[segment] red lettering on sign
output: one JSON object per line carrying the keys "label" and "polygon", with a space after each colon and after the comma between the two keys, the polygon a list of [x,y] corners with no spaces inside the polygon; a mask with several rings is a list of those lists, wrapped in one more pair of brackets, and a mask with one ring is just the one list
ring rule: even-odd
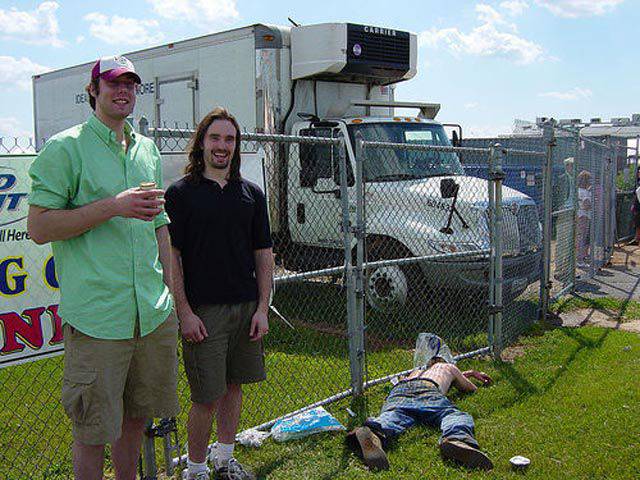
{"label": "red lettering on sign", "polygon": [[49,345],[54,345],[59,344],[63,342],[63,337],[62,320],[58,313],[58,305],[50,305],[47,309],[47,313],[49,313],[51,317],[52,321],[53,333],[51,340],[49,341]]}
{"label": "red lettering on sign", "polygon": [[22,340],[26,345],[33,349],[40,349],[43,344],[43,334],[41,326],[41,316],[45,310],[43,306],[22,311],[22,316],[14,312],[10,312],[0,315],[0,322],[4,335],[4,346],[0,350],[0,354],[9,354],[19,352],[25,349],[25,345],[19,342],[18,339]]}

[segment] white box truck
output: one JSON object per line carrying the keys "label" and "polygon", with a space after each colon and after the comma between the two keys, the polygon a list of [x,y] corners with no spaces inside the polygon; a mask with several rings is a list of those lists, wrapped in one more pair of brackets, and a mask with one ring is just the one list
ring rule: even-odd
{"label": "white box truck", "polygon": [[[416,35],[394,29],[347,23],[330,23],[296,27],[281,27],[259,24],[124,54],[134,63],[141,79],[133,121],[136,126],[144,115],[155,126],[188,129],[216,105],[226,106],[246,131],[322,137],[345,137],[349,188],[353,188],[355,136],[359,131],[366,141],[451,145],[442,125],[435,120],[439,104],[395,102],[393,84],[412,78],[416,74],[417,46]],[[364,172],[367,189],[367,241],[369,259],[404,256],[424,256],[446,253],[483,250],[489,247],[487,220],[488,189],[486,181],[466,175],[456,153],[446,153],[376,151],[367,157]],[[285,268],[299,270],[339,264],[342,253],[341,210],[336,149],[309,144],[286,150],[264,170],[272,176],[259,183],[266,185],[276,249]],[[434,288],[482,289],[487,287],[488,263],[476,255],[421,262],[418,271],[405,266],[386,266],[369,272],[367,283],[369,301],[379,309],[406,301],[412,285],[422,283]],[[86,92],[91,63],[33,76],[35,132],[38,149],[46,138],[86,119],[90,111]],[[526,195],[505,187],[505,243],[504,286],[506,295],[517,295],[539,277],[540,229],[535,203]],[[450,232],[443,233],[452,201],[442,198],[441,179],[450,177],[458,184],[457,207],[469,229],[455,216]],[[393,116],[397,107],[419,109],[419,116]],[[172,180],[178,176],[175,153],[165,175]]]}

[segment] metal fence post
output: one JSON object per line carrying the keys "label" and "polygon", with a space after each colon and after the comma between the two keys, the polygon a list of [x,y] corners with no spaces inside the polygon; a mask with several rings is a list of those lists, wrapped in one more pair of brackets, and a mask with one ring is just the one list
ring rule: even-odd
{"label": "metal fence post", "polygon": [[571,285],[571,293],[575,292],[576,285],[577,257],[576,244],[577,246],[577,233],[578,193],[577,182],[579,161],[580,159],[580,138],[578,134],[575,140],[576,142],[573,167],[572,168],[572,182],[570,196],[571,194],[571,203],[573,208],[573,212],[571,229],[569,262]]}
{"label": "metal fence post", "polygon": [[357,133],[356,138],[355,173],[356,205],[356,223],[355,227],[356,249],[355,284],[356,324],[354,343],[356,351],[359,373],[354,391],[354,395],[361,395],[364,388],[365,362],[365,344],[364,331],[365,313],[364,270],[363,266],[364,262],[364,244],[366,232],[365,231],[366,227],[364,215],[364,196],[363,165],[365,153],[364,146],[364,141],[361,133]]}
{"label": "metal fence post", "polygon": [[140,475],[143,480],[155,480],[157,477],[157,467],[156,463],[154,435],[153,431],[154,425],[154,421],[152,417],[146,421],[144,436],[143,434],[142,455],[144,476]]}
{"label": "metal fence post", "polygon": [[344,247],[345,277],[347,293],[347,318],[349,345],[349,357],[351,384],[354,396],[362,395],[364,379],[362,364],[358,352],[358,316],[356,308],[356,284],[352,258],[353,230],[351,226],[349,196],[347,181],[346,150],[345,140],[342,138],[339,146],[340,194],[341,198],[343,242]]}
{"label": "metal fence post", "polygon": [[488,344],[492,352],[495,352],[494,326],[495,320],[494,310],[495,300],[495,266],[496,258],[494,246],[496,233],[495,222],[495,183],[491,178],[491,172],[494,161],[494,148],[491,147],[488,160],[489,168],[488,194],[489,232],[490,253],[489,262],[490,260],[488,302],[489,311],[488,328]]}
{"label": "metal fence post", "polygon": [[[616,189],[617,191],[616,179],[618,171],[618,154],[620,150],[620,140],[612,142],[611,137],[608,137],[608,142],[610,146],[610,152],[609,175],[607,179],[608,187],[605,191],[608,197],[608,225],[607,223],[608,235],[606,245],[607,251],[605,264],[609,263],[613,257],[616,234]],[[626,160],[626,148],[624,154]]]}
{"label": "metal fence post", "polygon": [[[365,154],[364,141],[361,132],[356,133],[355,186],[357,194],[356,199],[356,227],[355,231],[357,247],[355,275],[356,291],[357,332],[356,343],[357,347],[358,361],[362,375],[358,378],[359,382],[363,382],[365,367],[365,293],[364,289],[365,279],[364,280],[365,272],[363,267],[365,254],[366,220],[365,219],[365,186],[363,176],[363,166],[366,153]],[[359,383],[359,389],[363,391],[363,383]]]}
{"label": "metal fence post", "polygon": [[500,144],[496,144],[491,148],[489,160],[489,174],[490,230],[490,304],[489,308],[490,316],[489,322],[490,328],[490,344],[494,358],[499,358],[503,347],[502,325],[503,295],[503,248],[502,185],[505,175],[502,167],[503,163],[503,150]]}
{"label": "metal fence post", "polygon": [[543,138],[547,148],[547,152],[544,171],[543,194],[543,205],[544,209],[543,218],[543,245],[542,268],[542,278],[540,292],[540,319],[545,320],[548,312],[549,307],[550,295],[552,286],[550,278],[551,268],[551,247],[552,225],[552,186],[553,158],[553,150],[556,144],[555,129],[555,120],[546,121],[543,127]]}

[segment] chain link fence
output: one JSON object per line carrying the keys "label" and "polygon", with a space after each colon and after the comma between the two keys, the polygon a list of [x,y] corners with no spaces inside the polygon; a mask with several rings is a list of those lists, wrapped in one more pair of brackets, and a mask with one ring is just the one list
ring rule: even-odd
{"label": "chain link fence", "polygon": [[[454,147],[435,145],[432,139],[416,137],[403,143],[384,143],[366,135],[347,139],[331,127],[302,130],[299,137],[243,133],[243,175],[258,183],[267,193],[276,264],[269,334],[265,341],[267,381],[246,387],[241,428],[269,428],[277,418],[312,405],[329,404],[346,396],[363,394],[367,389],[412,366],[413,350],[418,332],[438,333],[459,357],[495,352],[512,343],[539,316],[540,298],[545,299],[544,263],[548,257],[551,266],[546,279],[571,287],[575,273],[577,191],[577,168],[563,181],[555,177],[567,171],[565,159],[573,156],[575,165],[596,168],[597,158],[587,158],[581,143],[568,136],[563,153],[555,153],[547,138]],[[0,478],[67,478],[70,474],[70,429],[58,400],[62,374],[61,356],[0,369],[0,381],[15,388],[3,390],[3,424],[0,436]],[[181,370],[179,384],[182,412],[174,422],[156,422],[151,431],[164,439],[156,449],[152,440],[146,441],[144,474],[151,477],[158,468],[170,472],[185,455],[185,429],[189,400],[189,387]],[[141,131],[155,140],[162,153],[166,186],[181,177],[192,129],[154,128],[141,124]],[[544,236],[545,212],[553,218]],[[613,207],[598,197],[600,211]],[[597,179],[615,178],[603,172]]]}
{"label": "chain link fence", "polygon": [[35,143],[34,139],[30,137],[0,137],[0,155],[9,154],[30,154],[36,152]]}
{"label": "chain link fence", "polygon": [[[363,254],[363,286],[368,377],[373,379],[406,369],[412,365],[411,356],[418,332],[436,332],[455,352],[462,353],[488,346],[489,244],[488,187],[487,182],[465,176],[458,156],[463,153],[488,159],[489,149],[462,149],[415,143],[397,144],[361,141],[363,194],[362,208],[364,221],[356,230],[361,241]],[[391,363],[381,353],[396,350]]]}
{"label": "chain link fence", "polygon": [[[510,344],[534,322],[538,319],[541,274],[542,238],[543,191],[545,148],[541,138],[495,138],[493,139],[465,139],[464,145],[479,148],[486,148],[492,145],[501,145],[499,150],[504,184],[503,193],[503,226],[504,230],[503,281],[504,306],[502,314],[501,337],[505,345]],[[490,164],[483,158],[463,154],[462,159],[465,170],[471,175],[486,179],[491,177]]]}
{"label": "chain link fence", "polygon": [[[484,147],[498,142],[509,150],[517,149],[547,153],[547,157],[540,155],[517,156],[505,159],[505,185],[526,193],[536,202],[540,219],[544,224],[545,206],[549,206],[549,292],[552,297],[559,297],[575,288],[576,277],[590,278],[610,260],[615,243],[630,238],[634,231],[632,210],[636,165],[629,163],[628,158],[636,149],[626,147],[626,139],[605,136],[598,138],[584,137],[579,127],[553,122],[548,127],[547,138],[542,133],[501,138],[465,139],[465,146]],[[464,166],[470,174],[484,178],[488,177],[486,167],[471,160],[464,160]],[[548,177],[549,196],[545,197],[545,181]]]}

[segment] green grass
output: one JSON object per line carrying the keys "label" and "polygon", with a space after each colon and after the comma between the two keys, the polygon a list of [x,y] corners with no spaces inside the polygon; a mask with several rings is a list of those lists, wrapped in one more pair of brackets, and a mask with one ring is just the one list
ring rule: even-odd
{"label": "green grass", "polygon": [[624,321],[640,319],[640,302],[608,297],[596,298],[577,296],[568,296],[554,303],[551,308],[552,312],[559,314],[581,309],[592,309],[600,311],[620,321]]}
{"label": "green grass", "polygon": [[[241,428],[249,428],[295,410],[349,388],[348,339],[346,320],[346,293],[338,284],[307,282],[278,287],[274,303],[283,315],[295,326],[292,330],[273,314],[270,319],[270,333],[265,341],[268,380],[259,384],[247,386]],[[70,424],[59,403],[63,356],[31,363],[0,369],[0,401],[3,407],[0,411],[0,480],[70,478]],[[370,377],[374,378],[402,370],[411,364],[412,351],[417,333],[421,331],[434,331],[440,333],[456,351],[466,351],[486,345],[486,312],[472,306],[480,304],[466,299],[463,307],[430,303],[411,305],[388,316],[370,311],[367,316],[368,334],[368,350],[367,365]],[[184,443],[189,391],[181,366],[179,385],[179,394],[183,410],[178,417],[179,435]],[[158,465],[163,465],[162,452],[158,441],[157,457]]]}
{"label": "green grass", "polygon": [[[579,329],[557,329],[524,339],[522,345],[526,353],[512,364],[475,361],[465,361],[462,368],[479,368],[494,376],[495,384],[472,395],[453,397],[459,406],[475,417],[478,440],[495,462],[493,472],[469,472],[441,461],[437,448],[438,432],[421,426],[410,430],[389,453],[391,468],[390,472],[370,473],[344,445],[344,434],[325,434],[281,444],[269,440],[258,450],[240,449],[238,458],[254,466],[261,478],[278,479],[310,479],[485,478],[521,478],[509,468],[508,458],[519,454],[529,457],[533,463],[525,475],[528,479],[637,479],[640,463],[637,451],[640,441],[640,381],[636,373],[640,367],[640,336],[631,333],[587,327]],[[370,390],[367,396],[370,412],[379,410],[388,386]],[[330,408],[337,418],[347,424],[346,402]]]}
{"label": "green grass", "polygon": [[[321,284],[299,284],[279,287],[275,303],[283,314],[294,326],[293,330],[272,315],[270,333],[266,343],[268,381],[247,388],[241,428],[253,426],[348,388],[349,380],[345,295],[339,285]],[[496,385],[473,396],[458,398],[461,406],[477,416],[479,439],[498,464],[497,472],[507,474],[506,459],[519,452],[535,460],[530,472],[536,472],[545,456],[534,456],[537,447],[529,432],[522,433],[524,444],[512,451],[507,449],[517,441],[506,437],[518,424],[530,429],[543,439],[557,428],[547,423],[531,427],[521,422],[529,415],[536,419],[538,410],[564,405],[567,410],[580,402],[562,388],[573,381],[573,374],[553,379],[557,365],[566,364],[566,369],[588,368],[592,353],[601,355],[614,339],[632,344],[617,331],[599,340],[600,330],[579,330],[585,337],[585,347],[567,333],[552,332],[526,340],[529,355],[514,365],[480,364],[497,378]],[[3,406],[0,415],[0,479],[61,479],[70,477],[70,425],[59,404],[59,391],[62,374],[62,356],[0,370],[0,400]],[[370,379],[408,368],[411,364],[413,344],[418,331],[434,331],[443,335],[456,351],[464,351],[486,345],[486,313],[475,300],[445,302],[442,298],[432,298],[387,316],[369,311],[367,315],[368,350],[367,365]],[[304,440],[276,445],[270,440],[259,450],[238,449],[239,458],[254,466],[263,478],[373,478],[355,456],[345,450],[340,435],[319,435]],[[467,474],[459,469],[443,465],[436,452],[437,434],[425,428],[418,428],[407,434],[390,454],[394,470],[378,478],[413,478],[432,471],[443,478],[458,478]],[[623,392],[610,388],[599,393],[597,415],[605,415],[609,409],[615,412],[608,426],[623,425],[616,420]],[[504,315],[515,325],[536,308],[533,301],[514,303],[513,312]],[[370,391],[366,398],[370,412],[377,412],[389,386],[380,386]],[[327,408],[345,425],[352,421],[345,411],[351,401],[345,400]],[[180,391],[181,405],[188,406],[188,387],[181,373]],[[181,441],[185,440],[186,407],[177,419]],[[633,355],[636,369],[639,347],[636,340],[629,355]],[[162,466],[161,441],[157,441],[157,462]],[[600,432],[595,424],[588,426],[590,438]],[[639,432],[638,423],[628,422],[629,432]],[[618,359],[608,355],[607,362],[623,368]],[[596,368],[594,377],[584,374],[587,383],[599,378]],[[560,410],[552,418],[564,416]]]}

